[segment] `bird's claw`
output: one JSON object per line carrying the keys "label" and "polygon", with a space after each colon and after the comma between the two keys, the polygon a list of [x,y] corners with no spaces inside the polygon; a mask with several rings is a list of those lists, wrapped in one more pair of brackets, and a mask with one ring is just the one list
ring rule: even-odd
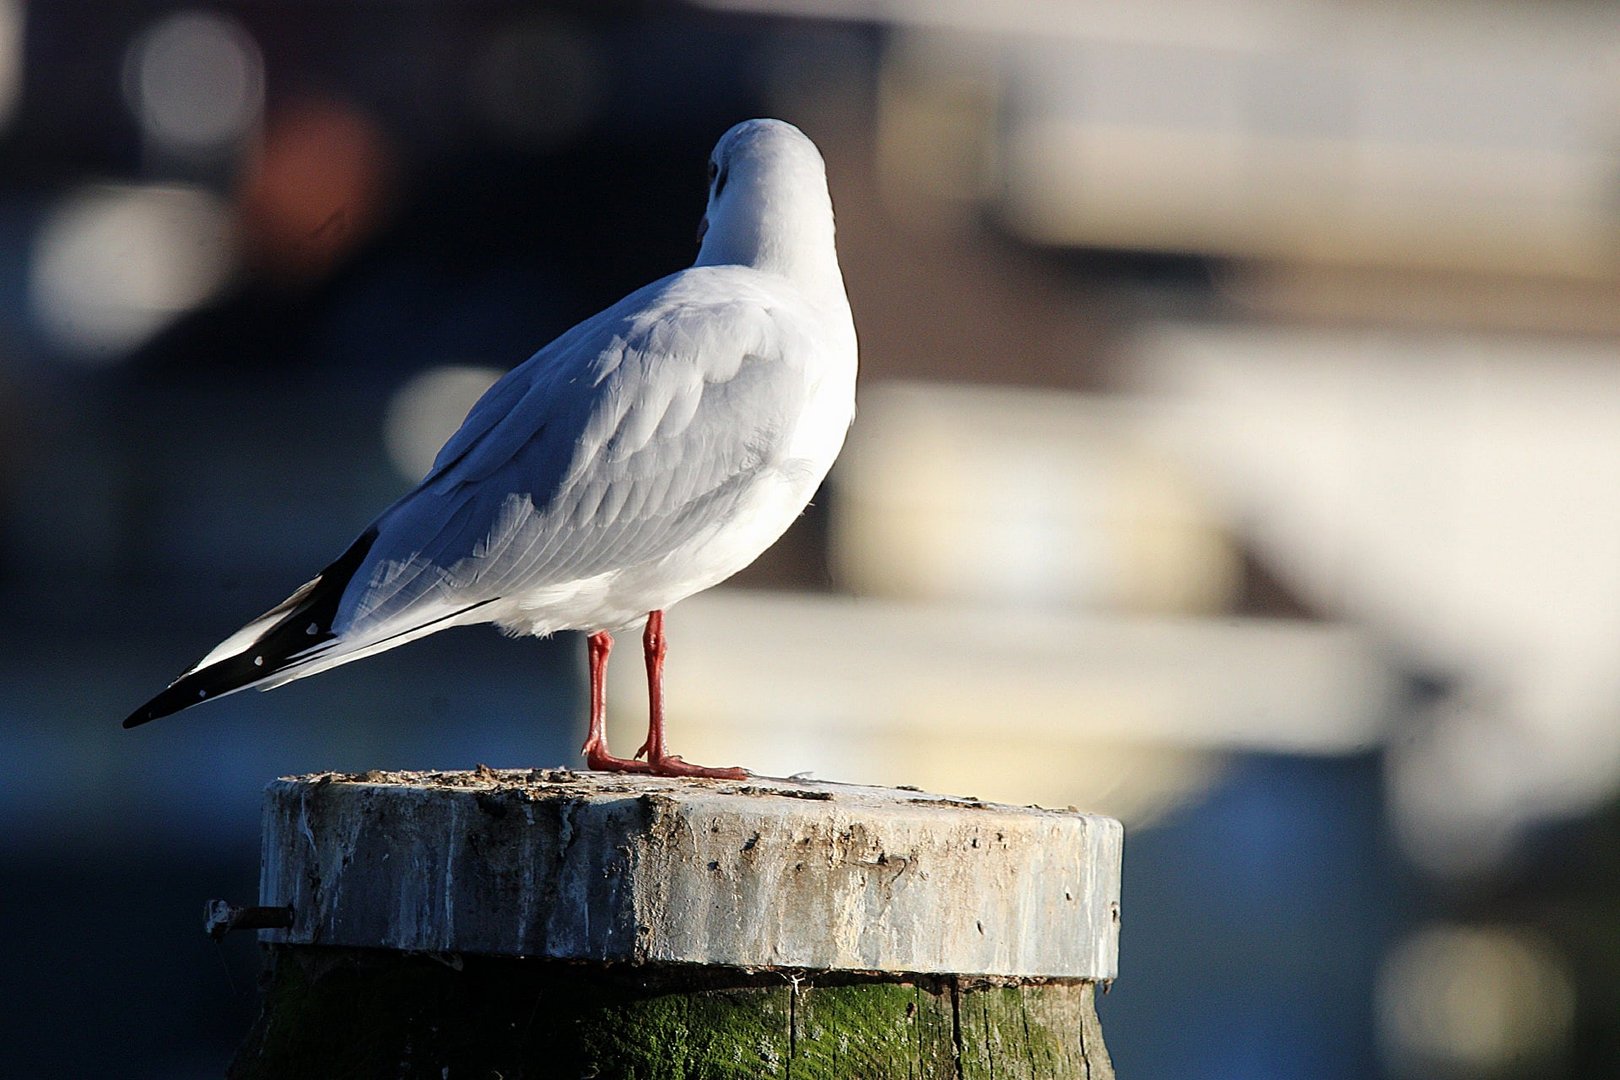
{"label": "bird's claw", "polygon": [[[677,755],[666,755],[652,762],[615,757],[602,748],[587,745],[583,750],[587,768],[596,771],[647,774],[665,777],[689,777],[738,780],[747,779],[750,775],[746,770],[735,767],[709,767],[689,764]],[[646,751],[645,746],[637,757]]]}
{"label": "bird's claw", "polygon": [[616,757],[607,752],[605,748],[588,745],[581,749],[586,759],[587,768],[592,771],[648,773],[652,771],[648,763],[631,759],[624,759]]}
{"label": "bird's claw", "polygon": [[667,755],[651,763],[650,767],[653,775],[675,777],[696,777],[717,779],[745,780],[751,775],[745,770],[737,767],[708,767],[688,764],[678,756]]}

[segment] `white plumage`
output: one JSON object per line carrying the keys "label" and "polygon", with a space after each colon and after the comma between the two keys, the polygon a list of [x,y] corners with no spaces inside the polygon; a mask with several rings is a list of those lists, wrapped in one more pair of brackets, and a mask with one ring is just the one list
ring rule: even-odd
{"label": "white plumage", "polygon": [[[345,555],[282,604],[234,634],[124,723],[128,727],[252,685],[267,689],[404,643],[448,626],[492,621],[511,633],[544,635],[567,629],[593,631],[593,683],[613,632],[648,621],[648,672],[656,678],[662,610],[737,573],[775,541],[803,509],[836,457],[853,414],[857,342],[835,250],[833,216],[821,156],[807,137],[781,120],[751,120],[729,129],[715,147],[700,253],[694,266],[652,283],[562,335],[491,387],[442,449],[426,479],[377,518]],[[603,746],[592,764],[646,768],[607,756]],[[666,770],[717,774],[665,758]],[[593,733],[599,728],[600,685],[593,685]]]}

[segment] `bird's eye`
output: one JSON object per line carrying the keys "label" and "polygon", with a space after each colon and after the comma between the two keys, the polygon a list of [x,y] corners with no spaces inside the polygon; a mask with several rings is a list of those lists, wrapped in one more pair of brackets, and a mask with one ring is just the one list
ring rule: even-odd
{"label": "bird's eye", "polygon": [[716,179],[718,172],[718,168],[716,162],[711,159],[707,165],[707,176],[708,182],[712,184]]}

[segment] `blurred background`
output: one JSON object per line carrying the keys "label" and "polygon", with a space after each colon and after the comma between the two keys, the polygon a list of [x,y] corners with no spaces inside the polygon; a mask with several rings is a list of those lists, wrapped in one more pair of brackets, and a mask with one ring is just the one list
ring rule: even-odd
{"label": "blurred background", "polygon": [[[202,937],[202,901],[256,895],[259,790],[275,775],[329,769],[574,766],[584,723],[580,641],[506,641],[487,628],[453,631],[268,695],[244,695],[131,733],[117,722],[217,641],[312,575],[414,480],[487,383],[572,323],[693,257],[708,148],[737,119],[774,114],[802,126],[826,155],[863,362],[860,416],[828,487],[789,536],[736,582],[673,611],[669,687],[674,748],[699,761],[1110,812],[1127,824],[1121,977],[1100,1008],[1120,1075],[1168,1080],[1620,1076],[1620,6],[1598,0],[932,0],[330,3],[0,0],[0,931],[0,1040],[11,1076],[217,1077],[254,1012],[255,944]],[[638,666],[622,656],[612,689],[619,745],[632,745],[644,717]]]}

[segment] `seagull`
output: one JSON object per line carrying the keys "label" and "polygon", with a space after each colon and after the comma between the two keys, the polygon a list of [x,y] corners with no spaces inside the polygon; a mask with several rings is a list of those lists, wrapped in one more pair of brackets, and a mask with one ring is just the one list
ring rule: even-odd
{"label": "seagull", "polygon": [[[854,412],[858,343],[835,248],[834,216],[822,157],[810,139],[786,121],[755,118],[728,129],[711,154],[707,203],[695,265],[653,282],[559,336],[489,388],[440,451],[425,479],[376,518],[342,555],[284,601],[238,630],[123,722],[126,729],[252,686],[267,690],[455,626],[492,622],[512,636],[580,630],[587,634],[591,713],[583,753],[589,769],[731,779],[745,778],[745,769],[696,766],[667,751],[663,716],[664,611],[679,600],[716,585],[753,562],[802,513],[841,449]],[[605,735],[605,673],[614,634],[642,628],[650,702],[647,738],[631,759],[612,756]]]}

